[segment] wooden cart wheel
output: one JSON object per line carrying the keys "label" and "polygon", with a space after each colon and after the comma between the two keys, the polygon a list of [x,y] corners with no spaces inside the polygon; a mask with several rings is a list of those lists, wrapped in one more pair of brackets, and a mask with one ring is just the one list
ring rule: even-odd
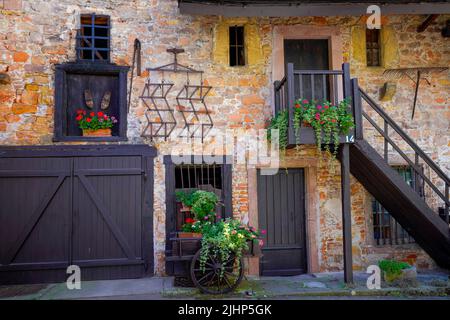
{"label": "wooden cart wheel", "polygon": [[204,272],[200,267],[200,258],[201,250],[199,250],[192,259],[190,271],[191,278],[195,286],[201,290],[201,292],[209,294],[225,294],[234,290],[240,283],[243,277],[243,262],[242,258],[238,259],[234,254],[230,256],[224,265],[224,269],[222,274],[222,262],[220,258],[216,256],[211,252],[206,262]]}

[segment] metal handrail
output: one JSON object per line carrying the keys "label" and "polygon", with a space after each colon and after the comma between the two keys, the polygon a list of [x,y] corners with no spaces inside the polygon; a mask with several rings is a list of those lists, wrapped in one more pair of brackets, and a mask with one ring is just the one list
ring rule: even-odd
{"label": "metal handrail", "polygon": [[387,114],[383,109],[378,106],[374,100],[370,97],[360,88],[361,95],[368,104],[397,132],[401,138],[407,142],[414,151],[416,153],[429,165],[432,170],[436,172],[436,173],[445,183],[450,184],[450,179],[436,164],[407,134],[407,133],[402,130]]}
{"label": "metal handrail", "polygon": [[294,74],[303,75],[343,75],[343,71],[341,70],[294,70]]}

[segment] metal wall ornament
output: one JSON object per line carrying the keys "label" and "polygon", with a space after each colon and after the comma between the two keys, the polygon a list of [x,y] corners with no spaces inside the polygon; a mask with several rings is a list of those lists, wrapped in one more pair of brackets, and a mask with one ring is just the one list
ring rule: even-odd
{"label": "metal wall ornament", "polygon": [[[202,142],[214,125],[211,117],[211,113],[207,106],[205,99],[213,87],[204,85],[203,78],[203,72],[178,63],[177,55],[184,52],[184,49],[178,48],[170,48],[165,51],[174,55],[174,62],[154,68],[148,68],[148,72],[157,72],[161,73],[161,82],[151,82],[150,77],[145,86],[144,90],[140,98],[144,103],[147,108],[145,113],[148,123],[142,133],[142,137],[148,137],[152,140],[155,138],[163,138],[166,140],[175,128],[177,124],[174,114],[174,109],[181,113],[184,125],[178,137],[201,138]],[[182,73],[186,74],[186,82],[176,96],[176,108],[171,108],[167,98],[167,95],[175,84],[171,82],[166,82],[164,78],[164,73]],[[190,78],[193,74],[199,76],[199,84],[190,84]],[[157,98],[162,100],[163,108],[155,101]],[[157,116],[156,120],[151,116]]]}

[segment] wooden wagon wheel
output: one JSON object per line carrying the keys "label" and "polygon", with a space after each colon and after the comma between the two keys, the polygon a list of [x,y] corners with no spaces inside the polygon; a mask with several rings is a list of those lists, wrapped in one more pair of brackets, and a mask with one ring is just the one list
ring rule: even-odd
{"label": "wooden wagon wheel", "polygon": [[191,278],[195,286],[200,289],[203,293],[212,294],[225,294],[234,290],[240,283],[243,277],[243,262],[242,258],[238,259],[233,253],[229,258],[225,263],[223,273],[222,272],[222,262],[220,258],[216,256],[211,252],[206,262],[204,272],[200,266],[200,260],[201,250],[199,250],[192,259],[190,271]]}

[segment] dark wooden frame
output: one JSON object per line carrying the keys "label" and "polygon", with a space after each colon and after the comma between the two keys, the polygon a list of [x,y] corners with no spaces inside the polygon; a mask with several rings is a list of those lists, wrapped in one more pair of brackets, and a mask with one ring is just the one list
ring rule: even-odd
{"label": "dark wooden frame", "polygon": [[237,1],[205,0],[178,0],[180,12],[181,14],[200,15],[218,15],[228,17],[264,17],[268,16],[275,17],[321,16],[351,15],[358,16],[367,15],[367,8],[369,4],[377,4],[381,7],[381,11],[385,14],[441,14],[450,10],[450,5],[444,2],[424,1],[417,3],[419,1],[399,1],[395,3],[389,3],[386,1],[359,1],[355,0],[337,1],[309,1],[279,1],[259,1],[255,4],[247,0]]}
{"label": "dark wooden frame", "polygon": [[[172,248],[172,241],[170,240],[175,230],[176,222],[174,215],[169,216],[167,213],[171,213],[175,212],[174,203],[175,205],[175,167],[178,165],[173,162],[171,155],[165,155],[164,158],[165,171],[166,203],[166,252],[170,252]],[[232,161],[232,157],[228,156],[221,156],[221,163],[215,163],[222,166],[222,183],[224,195],[225,214],[225,218],[232,217]],[[195,164],[202,163],[202,156],[194,155],[190,155],[190,163]],[[166,273],[172,275],[174,272],[174,265],[172,262],[166,261]],[[203,162],[204,164],[208,163]]]}
{"label": "dark wooden frame", "polygon": [[[128,66],[119,66],[111,64],[81,63],[68,63],[56,65],[55,82],[55,97],[54,120],[54,136],[53,141],[57,142],[62,141],[89,141],[93,142],[108,141],[127,141],[127,75],[129,68]],[[65,133],[66,120],[67,98],[67,74],[102,75],[114,75],[119,77],[119,136],[102,137],[67,136]]]}
{"label": "dark wooden frame", "polygon": [[[143,177],[142,192],[142,240],[141,244],[142,260],[105,260],[87,261],[77,264],[81,267],[122,266],[143,264],[144,268],[144,275],[148,276],[153,275],[154,271],[153,240],[153,201],[154,197],[153,193],[154,183],[154,158],[156,155],[156,149],[147,145],[76,145],[62,146],[50,145],[48,146],[10,146],[0,147],[0,158],[41,158],[56,157],[61,158],[103,156],[142,156],[142,162]],[[48,263],[44,262],[35,264],[25,269],[28,270],[49,270],[66,268],[68,263]],[[95,175],[108,174],[115,170],[107,170],[101,173],[97,170],[82,170],[74,171],[74,174],[78,176],[83,184],[86,182],[85,176],[91,174]],[[54,176],[59,177],[53,186],[59,186],[64,178],[71,173],[63,172],[55,172]],[[19,265],[15,266],[1,266],[0,271],[16,271],[25,270],[22,266]],[[33,169],[33,172],[24,173],[24,177],[31,174],[39,175],[43,174]],[[10,172],[12,176],[20,176],[20,172]],[[2,176],[8,176],[8,172],[3,169]],[[94,203],[98,206],[98,199],[93,199]],[[90,182],[86,185],[89,189]],[[50,194],[54,194],[55,190]]]}

